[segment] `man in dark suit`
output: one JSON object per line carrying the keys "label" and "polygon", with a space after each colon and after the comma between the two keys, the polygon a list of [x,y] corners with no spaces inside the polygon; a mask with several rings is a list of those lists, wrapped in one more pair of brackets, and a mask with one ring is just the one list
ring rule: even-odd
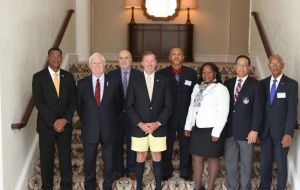
{"label": "man in dark suit", "polygon": [[179,140],[180,150],[180,163],[179,167],[180,177],[186,180],[191,179],[192,173],[191,161],[191,157],[189,151],[189,138],[185,137],[184,132],[184,128],[188,110],[190,103],[191,95],[192,91],[197,79],[197,75],[195,70],[187,67],[182,64],[184,57],[182,49],[178,48],[172,48],[169,53],[169,59],[171,62],[171,66],[165,68],[159,71],[159,73],[164,75],[169,79],[171,88],[172,96],[172,113],[168,121],[167,126],[167,150],[163,154],[163,179],[166,180],[171,177],[174,170],[172,163],[173,146],[176,137],[176,133]]}
{"label": "man in dark suit", "polygon": [[62,190],[72,190],[72,176],[71,153],[72,120],[76,104],[76,87],[74,78],[72,74],[64,70],[60,69],[62,58],[62,51],[58,48],[51,48],[48,52],[48,67],[45,69],[33,75],[32,87],[34,103],[38,111],[37,124],[37,131],[39,135],[40,161],[41,167],[42,189],[45,190],[53,190],[54,164],[55,143],[57,146],[61,179],[60,186]]}
{"label": "man in dark suit", "polygon": [[[237,57],[236,62],[236,69],[237,77],[227,80],[225,84],[230,94],[230,109],[228,119],[226,126],[227,133],[225,143],[225,153],[224,157],[225,161],[225,166],[227,173],[227,190],[251,190],[251,184],[252,162],[254,144],[257,139],[257,135],[261,128],[263,120],[264,98],[263,88],[257,80],[248,76],[250,69],[250,59],[246,56],[242,55]],[[238,170],[239,161],[240,163],[240,173]]]}
{"label": "man in dark suit", "polygon": [[114,178],[115,180],[123,177],[125,171],[124,166],[124,152],[123,148],[124,142],[124,136],[125,136],[127,148],[126,153],[126,176],[131,178],[134,181],[136,177],[135,172],[135,162],[136,156],[135,152],[131,148],[131,125],[130,120],[126,111],[126,99],[128,87],[134,79],[134,77],[139,71],[131,67],[132,61],[132,57],[131,53],[127,50],[121,50],[119,54],[119,68],[110,72],[109,75],[114,78],[118,80],[121,88],[120,88],[121,104],[122,110],[119,117],[119,124],[116,136],[116,140],[114,150]]}
{"label": "man in dark suit", "polygon": [[277,190],[284,190],[286,185],[287,175],[287,158],[289,147],[292,142],[292,138],[297,117],[298,91],[298,83],[294,80],[289,78],[283,74],[284,63],[280,55],[272,55],[269,59],[269,69],[272,75],[263,80],[262,81],[263,86],[266,93],[265,116],[264,125],[261,134],[261,144],[260,169],[261,181],[259,189],[262,190],[269,190],[271,189],[273,161],[277,161]]}
{"label": "man in dark suit", "polygon": [[85,187],[86,190],[92,190],[96,189],[96,163],[98,144],[101,143],[104,166],[103,173],[104,178],[103,187],[104,190],[108,190],[112,188],[112,173],[113,161],[112,144],[115,139],[115,135],[117,124],[117,120],[119,113],[120,100],[119,93],[119,81],[112,78],[104,74],[106,65],[104,57],[99,53],[94,53],[89,59],[89,67],[91,71],[91,75],[79,81],[78,80],[77,93],[77,109],[82,125],[82,132],[81,134],[83,143],[84,161]]}
{"label": "man in dark suit", "polygon": [[142,60],[142,64],[144,68],[144,73],[137,73],[137,74],[129,87],[127,103],[128,113],[132,126],[132,144],[131,149],[137,152],[136,162],[137,190],[142,190],[142,182],[145,162],[148,150],[150,147],[153,163],[153,170],[155,178],[157,190],[161,190],[161,152],[166,150],[166,125],[171,113],[172,106],[171,93],[168,79],[159,74],[155,73],[155,67],[157,63],[155,55],[151,52],[144,52]]}

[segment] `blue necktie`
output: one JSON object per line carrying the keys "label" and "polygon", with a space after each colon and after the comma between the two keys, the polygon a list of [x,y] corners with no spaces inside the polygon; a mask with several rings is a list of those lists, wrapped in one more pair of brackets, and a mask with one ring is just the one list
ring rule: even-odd
{"label": "blue necktie", "polygon": [[177,73],[176,71],[175,78],[175,79],[177,83],[178,86],[179,84],[180,76],[178,71]]}
{"label": "blue necktie", "polygon": [[122,83],[123,87],[124,99],[126,97],[127,93],[128,83],[127,76],[128,72],[126,71],[123,72],[123,76]]}
{"label": "blue necktie", "polygon": [[276,92],[276,84],[277,80],[275,79],[274,78],[273,82],[270,92],[269,97],[270,101],[270,105],[272,105]]}

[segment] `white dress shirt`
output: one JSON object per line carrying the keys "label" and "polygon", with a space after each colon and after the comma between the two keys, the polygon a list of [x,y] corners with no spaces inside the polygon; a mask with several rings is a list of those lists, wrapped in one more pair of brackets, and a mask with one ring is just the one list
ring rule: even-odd
{"label": "white dress shirt", "polygon": [[[277,82],[276,80],[276,89],[277,89],[280,81],[283,75],[282,73],[281,75],[276,78]],[[273,80],[275,80],[275,79],[272,75],[271,77],[270,84],[270,88],[269,90],[270,92],[273,84]]]}
{"label": "white dress shirt", "polygon": [[241,90],[244,83],[248,77],[248,75],[244,76],[246,77],[241,78],[237,76],[236,79],[234,90],[234,94],[235,94],[236,88],[238,84],[240,79],[242,79],[241,85],[241,89],[240,87]]}
{"label": "white dress shirt", "polygon": [[199,92],[199,84],[195,85],[191,96],[191,100],[185,125],[185,130],[191,131],[194,126],[201,128],[213,128],[211,135],[215,137],[219,137],[225,125],[229,111],[229,106],[230,96],[228,91],[226,87],[220,83],[212,83],[204,90],[203,94],[203,98],[201,102],[201,107],[194,107],[194,102],[196,94]]}
{"label": "white dress shirt", "polygon": [[60,69],[56,72],[54,72],[48,65],[48,70],[51,76],[53,82],[54,84],[54,75],[57,74],[58,74],[58,79],[60,82]]}
{"label": "white dress shirt", "polygon": [[105,79],[104,74],[98,78],[96,76],[92,75],[93,87],[94,96],[95,94],[96,83],[97,79],[99,79],[100,85],[100,101],[102,101],[102,99],[104,91],[104,81]]}
{"label": "white dress shirt", "polygon": [[148,74],[144,72],[144,74],[146,82],[148,93],[150,100],[152,100],[153,90],[154,84],[154,80],[155,72],[151,73],[153,74],[148,75]]}

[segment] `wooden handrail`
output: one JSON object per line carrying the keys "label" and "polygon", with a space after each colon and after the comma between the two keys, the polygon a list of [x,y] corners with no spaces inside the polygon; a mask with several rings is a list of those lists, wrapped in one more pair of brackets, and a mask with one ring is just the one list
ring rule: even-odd
{"label": "wooden handrail", "polygon": [[258,13],[254,11],[254,12],[251,13],[254,18],[258,31],[262,40],[262,42],[266,52],[268,59],[273,53],[273,52],[268,42],[266,34],[261,21],[260,17]]}
{"label": "wooden handrail", "polygon": [[[27,127],[26,126],[31,115],[32,111],[34,107],[33,97],[31,95],[31,97],[27,106],[24,114],[23,115],[21,122],[12,124],[11,127],[13,129],[19,129],[19,130],[25,127]],[[61,43],[63,37],[66,31],[68,25],[72,16],[75,11],[73,9],[69,9],[71,10],[68,10],[67,14],[61,27],[54,43],[52,47],[59,47],[59,46]],[[47,67],[47,59],[45,64],[44,68]]]}
{"label": "wooden handrail", "polygon": [[[273,56],[273,52],[268,42],[266,34],[264,29],[260,18],[258,13],[254,11],[251,13],[254,18],[258,31],[262,40],[262,42],[266,52],[268,59],[272,54]],[[299,129],[300,127],[300,125],[298,121],[297,122],[295,126],[295,129]]]}

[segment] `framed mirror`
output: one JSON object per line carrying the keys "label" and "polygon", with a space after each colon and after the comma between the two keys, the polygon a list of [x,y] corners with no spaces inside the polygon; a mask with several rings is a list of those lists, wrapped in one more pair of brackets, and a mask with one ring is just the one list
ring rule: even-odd
{"label": "framed mirror", "polygon": [[178,13],[180,5],[180,0],[143,0],[142,7],[144,14],[147,18],[156,21],[167,21],[172,20],[178,16]]}

